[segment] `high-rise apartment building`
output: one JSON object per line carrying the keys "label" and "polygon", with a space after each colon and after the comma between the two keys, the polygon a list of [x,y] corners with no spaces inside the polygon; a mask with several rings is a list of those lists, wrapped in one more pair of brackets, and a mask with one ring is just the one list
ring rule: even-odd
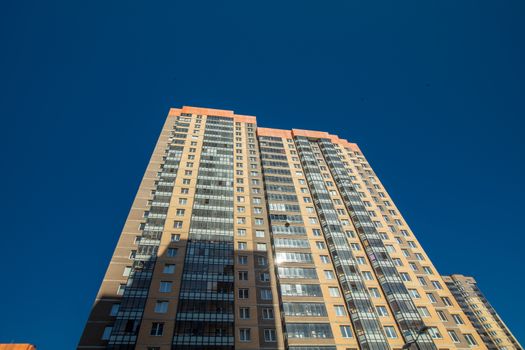
{"label": "high-rise apartment building", "polygon": [[256,117],[237,115],[231,111],[185,107],[170,111],[126,222],[77,349],[201,349],[378,350],[399,349],[418,338],[412,348],[421,350],[487,348],[437,271],[361,152],[357,145],[324,132],[257,128]]}
{"label": "high-rise apartment building", "polygon": [[523,348],[485,297],[478,287],[477,283],[473,277],[457,274],[442,277],[460,306],[478,332],[485,344],[489,350],[522,350]]}

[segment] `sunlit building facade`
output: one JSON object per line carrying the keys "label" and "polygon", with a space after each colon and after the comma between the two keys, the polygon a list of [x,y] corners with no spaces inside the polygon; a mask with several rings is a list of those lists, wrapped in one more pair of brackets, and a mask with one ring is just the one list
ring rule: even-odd
{"label": "sunlit building facade", "polygon": [[478,287],[476,280],[472,277],[459,274],[455,274],[442,277],[458,303],[472,323],[476,329],[489,350],[522,350],[523,348]]}
{"label": "sunlit building facade", "polygon": [[190,107],[171,109],[143,178],[77,349],[130,349],[153,350],[184,349],[283,349],[298,350],[399,349],[417,339],[413,349],[486,349],[485,344],[437,271],[357,145],[324,132],[259,128],[253,116],[236,115],[231,111]]}

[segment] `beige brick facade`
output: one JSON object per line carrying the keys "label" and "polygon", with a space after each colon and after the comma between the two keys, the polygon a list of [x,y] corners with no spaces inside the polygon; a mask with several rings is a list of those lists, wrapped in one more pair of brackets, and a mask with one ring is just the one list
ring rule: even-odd
{"label": "beige brick facade", "polygon": [[301,350],[398,349],[415,338],[423,324],[431,330],[418,339],[420,349],[486,349],[485,344],[437,271],[357,145],[324,132],[257,128],[255,117],[239,115],[224,110],[184,107],[170,111],[124,227],[77,349],[284,349]]}

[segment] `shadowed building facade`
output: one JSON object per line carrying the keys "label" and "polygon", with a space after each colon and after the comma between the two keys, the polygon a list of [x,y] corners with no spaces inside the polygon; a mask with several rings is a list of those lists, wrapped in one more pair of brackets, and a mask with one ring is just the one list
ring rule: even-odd
{"label": "shadowed building facade", "polygon": [[130,349],[153,350],[184,349],[285,349],[296,350],[401,349],[404,344],[413,341],[423,326],[429,327],[413,346],[421,350],[487,348],[417,240],[357,145],[324,132],[258,128],[254,116],[235,115],[232,111],[190,107],[171,109],[143,178],[77,349]]}

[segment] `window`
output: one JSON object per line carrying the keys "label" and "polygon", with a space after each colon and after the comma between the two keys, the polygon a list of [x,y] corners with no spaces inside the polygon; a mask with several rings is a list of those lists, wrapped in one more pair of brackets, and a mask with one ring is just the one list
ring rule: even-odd
{"label": "window", "polygon": [[352,231],[345,231],[346,236],[349,238],[353,238],[355,237],[355,233]]}
{"label": "window", "polygon": [[419,307],[417,307],[418,311],[422,317],[430,317],[430,314],[427,308],[423,306]]}
{"label": "window", "polygon": [[150,333],[151,336],[162,336],[163,334],[164,323],[153,322],[152,325],[152,327]]}
{"label": "window", "polygon": [[240,236],[246,236],[246,229],[238,229],[237,231],[237,235]]}
{"label": "window", "polygon": [[265,272],[259,274],[259,280],[263,282],[268,282],[270,281],[270,277],[269,273]]}
{"label": "window", "polygon": [[238,263],[241,265],[246,265],[248,262],[248,257],[243,255],[239,255],[238,258]]}
{"label": "window", "polygon": [[314,229],[312,230],[313,236],[321,236],[321,232],[320,229]]}
{"label": "window", "polygon": [[455,332],[456,331],[450,330],[448,330],[448,333],[450,337],[454,343],[458,343],[460,342],[459,338]]}
{"label": "window", "polygon": [[164,266],[163,273],[168,274],[173,274],[175,271],[175,264],[165,264]]}
{"label": "window", "polygon": [[183,205],[187,204],[187,198],[179,198],[179,204]]}
{"label": "window", "polygon": [[424,266],[423,269],[424,270],[426,274],[433,274],[433,272],[431,268],[427,266]]}
{"label": "window", "polygon": [[180,241],[180,234],[171,234],[171,242],[175,242]]}
{"label": "window", "polygon": [[177,254],[178,249],[176,248],[168,248],[167,255],[169,257],[175,257]]}
{"label": "window", "polygon": [[334,308],[336,316],[345,316],[346,314],[346,313],[345,309],[343,305],[334,305]]}
{"label": "window", "polygon": [[257,250],[260,251],[266,251],[267,249],[267,247],[265,243],[257,243]]}
{"label": "window", "polygon": [[238,295],[239,299],[247,299],[249,296],[249,290],[245,288],[242,288],[238,290]]}
{"label": "window", "polygon": [[103,331],[103,333],[101,339],[104,340],[109,340],[110,336],[112,332],[113,326],[106,326]]}
{"label": "window", "polygon": [[182,228],[183,224],[183,222],[181,221],[174,221],[174,228],[178,229]]}
{"label": "window", "polygon": [[321,255],[320,258],[322,263],[330,263],[330,260],[328,256],[326,255]]}
{"label": "window", "polygon": [[388,312],[385,306],[376,306],[376,309],[379,316],[388,316]]}
{"label": "window", "polygon": [[288,252],[277,252],[276,257],[276,263],[288,262],[293,263],[312,263],[313,261],[312,255],[310,253]]}
{"label": "window", "polygon": [[433,287],[439,290],[443,289],[441,285],[438,281],[432,281],[432,285],[435,286]]}
{"label": "window", "polygon": [[262,300],[272,300],[272,293],[270,289],[261,289],[260,291],[260,295]]}
{"label": "window", "polygon": [[157,301],[155,305],[155,307],[154,311],[157,313],[166,313],[168,309],[169,302],[167,301]]}
{"label": "window", "polygon": [[408,273],[404,272],[401,272],[400,275],[401,279],[406,282],[411,281],[411,279]]}
{"label": "window", "polygon": [[262,266],[267,266],[268,264],[268,259],[266,257],[262,256],[257,256],[257,265]]}
{"label": "window", "polygon": [[241,280],[247,281],[248,279],[248,271],[238,271],[238,279]]}
{"label": "window", "polygon": [[276,342],[276,333],[275,329],[264,329],[264,338],[265,342]]}
{"label": "window", "polygon": [[261,238],[265,237],[265,231],[260,230],[256,230],[256,237]]}
{"label": "window", "polygon": [[132,269],[132,267],[130,266],[126,266],[125,268],[124,266],[123,276],[127,277],[130,276]]}
{"label": "window", "polygon": [[439,339],[443,338],[443,337],[437,328],[438,327],[430,327],[428,330],[428,334],[434,339]]}
{"label": "window", "polygon": [[125,290],[126,286],[125,284],[120,284],[117,291],[117,295],[123,295]]}
{"label": "window", "polygon": [[379,290],[376,288],[369,288],[370,295],[375,298],[380,298],[381,296]]}
{"label": "window", "polygon": [[240,328],[239,331],[239,340],[243,342],[249,342],[251,339],[251,333],[249,328]]}
{"label": "window", "polygon": [[113,304],[110,311],[110,316],[116,316],[118,313],[120,306],[120,304],[118,303],[114,304]]}
{"label": "window", "polygon": [[328,279],[335,279],[335,275],[333,271],[329,270],[324,270],[325,278]]}
{"label": "window", "polygon": [[471,334],[464,334],[466,340],[469,345],[470,346],[474,346],[478,345],[474,338]]}
{"label": "window", "polygon": [[247,248],[247,243],[245,242],[238,242],[238,250],[246,250]]}
{"label": "window", "polygon": [[283,305],[284,315],[289,316],[305,316],[322,317],[327,316],[327,311],[325,305],[322,303],[300,302],[284,302]]}
{"label": "window", "polygon": [[464,323],[460,315],[456,314],[452,314],[452,316],[454,320],[454,322],[458,325],[463,325]]}
{"label": "window", "polygon": [[373,280],[373,277],[371,272],[367,271],[363,271],[362,273],[365,280]]}
{"label": "window", "polygon": [[282,295],[291,296],[316,296],[314,297],[322,296],[322,292],[320,286],[315,284],[281,284],[281,291]]}
{"label": "window", "polygon": [[264,224],[264,220],[261,218],[256,218],[255,221],[255,225],[262,225]]}
{"label": "window", "polygon": [[384,329],[385,333],[388,338],[397,338],[397,334],[394,327],[392,326],[385,326]]}
{"label": "window", "polygon": [[273,308],[262,308],[262,311],[263,319],[267,320],[271,320],[274,319],[274,312]]}
{"label": "window", "polygon": [[437,301],[433,294],[431,293],[427,293],[427,296],[431,303],[437,303]]}
{"label": "window", "polygon": [[338,297],[340,296],[340,292],[338,287],[329,287],[329,293],[331,297]]}
{"label": "window", "polygon": [[242,319],[249,319],[250,317],[250,308],[248,307],[241,307],[239,310],[239,317]]}
{"label": "window", "polygon": [[438,309],[437,313],[441,321],[447,322],[448,320],[445,313],[443,311],[439,310]]}
{"label": "window", "polygon": [[184,216],[185,212],[185,209],[177,209],[176,212],[176,216]]}
{"label": "window", "polygon": [[351,326],[349,325],[341,325],[340,327],[340,331],[343,338],[352,338],[352,333]]}
{"label": "window", "polygon": [[416,289],[408,289],[408,291],[412,298],[416,299],[420,299],[421,297],[420,295]]}
{"label": "window", "polygon": [[441,298],[443,302],[446,306],[452,306],[452,304],[451,300],[447,297],[443,297]]}
{"label": "window", "polygon": [[171,292],[172,290],[172,282],[170,281],[161,281],[160,283],[160,287],[159,291],[165,293]]}
{"label": "window", "polygon": [[318,249],[326,249],[326,246],[324,242],[320,241],[316,241],[316,245]]}
{"label": "window", "polygon": [[330,324],[326,323],[287,323],[286,327],[287,329],[287,333],[289,338],[302,338],[300,339],[309,338],[322,338],[326,339],[329,338],[333,338],[333,333],[332,335]]}

